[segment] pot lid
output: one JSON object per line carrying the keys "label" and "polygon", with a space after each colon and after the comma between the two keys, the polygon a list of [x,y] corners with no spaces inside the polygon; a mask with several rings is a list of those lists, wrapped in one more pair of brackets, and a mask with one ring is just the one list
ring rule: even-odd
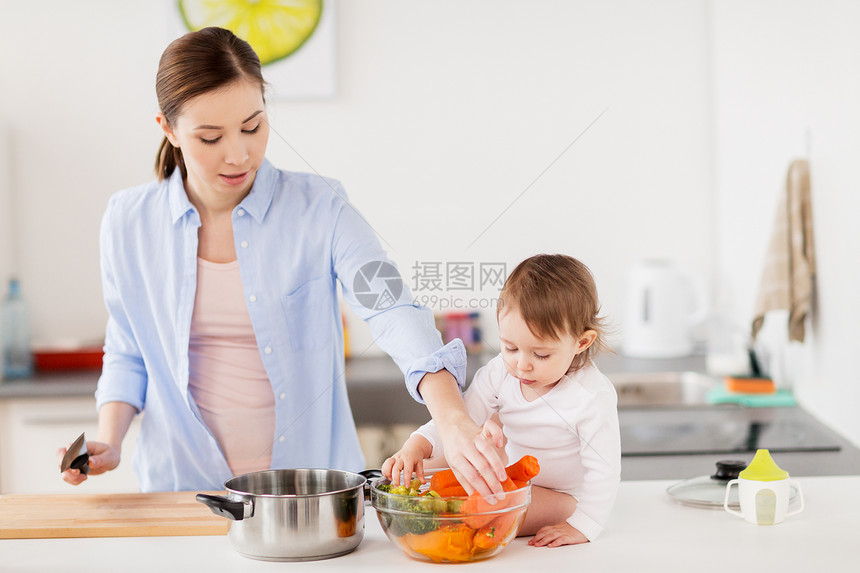
{"label": "pot lid", "polygon": [[[730,480],[737,478],[740,471],[747,466],[747,462],[736,460],[724,460],[716,462],[716,469],[713,475],[696,477],[671,485],[666,491],[676,502],[693,507],[710,508],[717,508],[722,509],[726,491],[726,486]],[[730,491],[729,507],[739,508],[739,502],[736,488]]]}
{"label": "pot lid", "polygon": [[[747,467],[747,462],[736,460],[717,461],[714,475],[696,477],[676,483],[667,488],[667,494],[676,502],[687,506],[708,509],[717,509],[722,510],[726,494],[726,487],[730,480],[738,478],[740,473]],[[731,509],[739,510],[740,506],[738,494],[738,488],[732,488],[729,492],[728,504]],[[799,494],[796,484],[791,484],[789,491],[790,501],[794,500]]]}

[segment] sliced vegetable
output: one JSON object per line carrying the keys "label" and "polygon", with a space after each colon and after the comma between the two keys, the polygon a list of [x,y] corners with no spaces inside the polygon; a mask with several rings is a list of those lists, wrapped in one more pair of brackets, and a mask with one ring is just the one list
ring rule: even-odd
{"label": "sliced vegetable", "polygon": [[475,530],[461,523],[453,525],[445,525],[433,531],[419,535],[409,534],[403,536],[404,542],[413,550],[437,562],[445,560],[455,562],[469,561],[475,549],[473,542]]}
{"label": "sliced vegetable", "polygon": [[458,484],[456,485],[447,487],[443,489],[434,489],[438,494],[443,497],[464,497],[469,496],[464,487]]}
{"label": "sliced vegetable", "polygon": [[430,489],[439,492],[451,487],[462,487],[451,469],[447,469],[435,473],[431,478],[430,483]]}
{"label": "sliced vegetable", "polygon": [[[473,492],[464,502],[460,509],[460,513],[467,514],[463,517],[463,521],[472,528],[479,529],[491,522],[497,517],[497,514],[489,512],[497,512],[506,508],[511,503],[511,498],[507,496],[504,500],[500,500],[493,504],[477,492]],[[518,489],[515,483],[509,478],[502,482],[503,491],[509,492]]]}
{"label": "sliced vegetable", "polygon": [[475,534],[473,538],[473,544],[476,549],[490,549],[496,546],[499,542],[499,538],[496,534],[496,528],[491,524],[487,524],[479,529]]}
{"label": "sliced vegetable", "polygon": [[[526,455],[515,463],[505,468],[506,475],[521,487],[539,474],[540,468],[538,461],[534,456]],[[438,492],[444,496],[452,494],[443,494],[442,491],[446,491],[450,488],[462,488],[452,469],[447,469],[435,473],[431,478],[430,485],[430,489]],[[465,488],[461,491],[465,492]]]}
{"label": "sliced vegetable", "polygon": [[507,474],[512,480],[519,482],[528,482],[539,474],[540,468],[538,461],[534,456],[527,455],[505,469]]}

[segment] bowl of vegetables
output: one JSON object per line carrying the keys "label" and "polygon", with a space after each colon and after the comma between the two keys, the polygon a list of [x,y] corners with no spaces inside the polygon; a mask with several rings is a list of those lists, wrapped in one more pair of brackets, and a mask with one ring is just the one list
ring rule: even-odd
{"label": "bowl of vegetables", "polygon": [[509,477],[503,484],[505,491],[505,498],[494,503],[476,493],[469,496],[457,482],[450,470],[435,473],[429,483],[423,484],[416,478],[406,485],[392,486],[388,479],[380,478],[373,481],[370,487],[371,501],[383,530],[391,542],[413,559],[438,563],[467,562],[490,558],[500,553],[516,536],[524,520],[531,498],[531,486],[528,480],[514,480]]}

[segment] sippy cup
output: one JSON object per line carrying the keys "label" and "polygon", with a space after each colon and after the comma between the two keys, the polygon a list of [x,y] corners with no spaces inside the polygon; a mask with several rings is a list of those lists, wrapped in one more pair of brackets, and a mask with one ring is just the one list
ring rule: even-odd
{"label": "sippy cup", "polygon": [[[761,525],[771,525],[780,523],[788,516],[796,514],[803,510],[803,496],[799,483],[789,478],[789,474],[777,466],[767,449],[758,449],[750,465],[739,473],[739,478],[727,482],[724,509],[728,512],[739,516],[751,523]],[[729,495],[731,487],[737,483],[740,506],[740,512],[729,508]],[[788,512],[791,485],[797,488],[801,504],[798,509]]]}

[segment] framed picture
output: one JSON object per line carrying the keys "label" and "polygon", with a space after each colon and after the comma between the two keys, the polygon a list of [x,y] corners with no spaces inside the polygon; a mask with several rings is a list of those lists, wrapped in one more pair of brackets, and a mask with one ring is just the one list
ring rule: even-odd
{"label": "framed picture", "polygon": [[170,14],[171,22],[169,29],[171,41],[187,32],[209,26],[217,26],[228,28],[251,44],[260,57],[264,79],[270,84],[267,99],[273,101],[332,98],[336,95],[335,0],[290,0],[261,3],[245,0],[171,0]]}

